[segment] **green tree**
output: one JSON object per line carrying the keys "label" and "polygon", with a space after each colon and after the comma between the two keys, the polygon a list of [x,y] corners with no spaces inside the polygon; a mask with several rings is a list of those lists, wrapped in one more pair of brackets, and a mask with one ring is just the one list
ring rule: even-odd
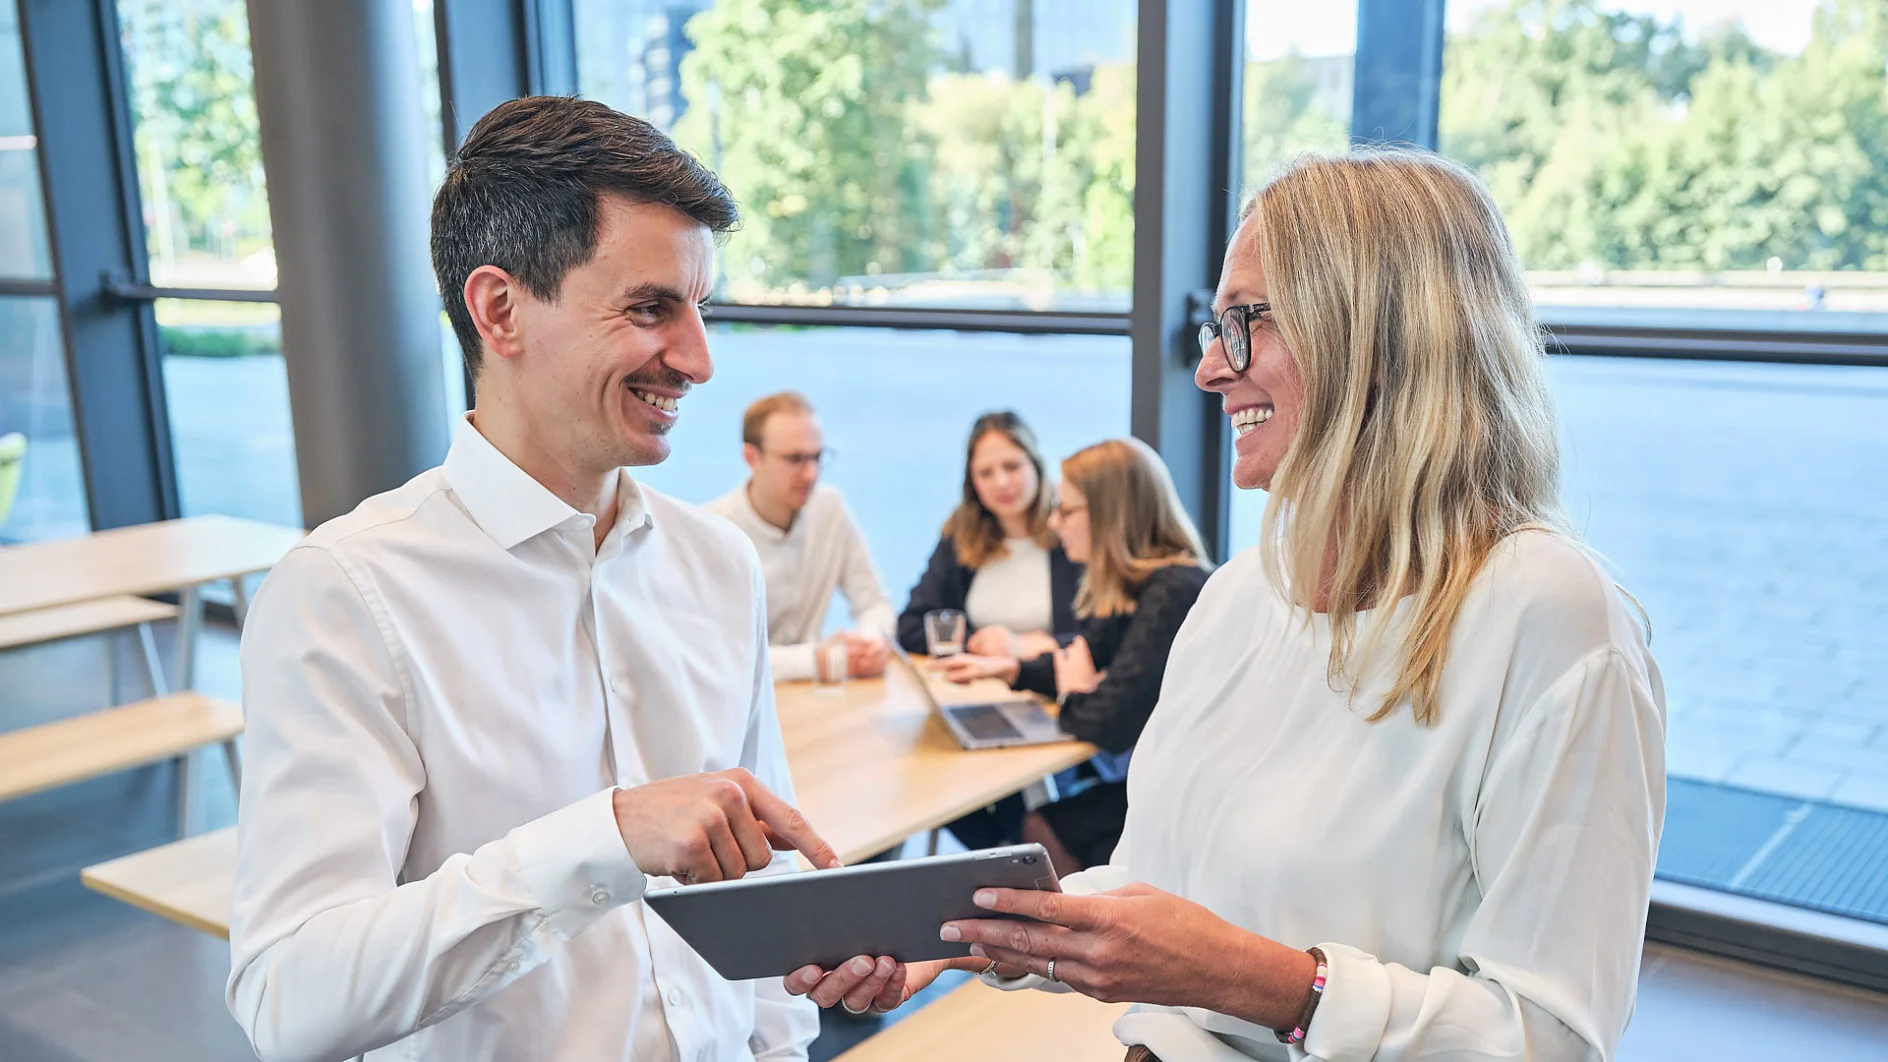
{"label": "green tree", "polygon": [[681,64],[682,85],[690,107],[675,129],[676,140],[709,161],[742,201],[744,229],[729,242],[727,276],[730,289],[754,295],[796,279],[823,288],[848,275],[904,272],[923,267],[927,150],[904,135],[910,108],[924,98],[927,77],[938,61],[929,16],[940,0],[829,0],[816,4],[784,0],[722,0],[689,20],[685,30],[695,46]]}
{"label": "green tree", "polygon": [[[122,5],[136,121],[135,139],[150,227],[159,250],[200,250],[237,257],[269,245],[270,231],[246,21],[242,4],[233,0],[202,0],[180,4],[148,0]],[[163,247],[179,234],[183,245]]]}
{"label": "green tree", "polygon": [[1341,152],[1349,143],[1349,123],[1317,98],[1317,82],[1308,61],[1294,52],[1275,60],[1247,63],[1244,76],[1242,160],[1244,192],[1254,191],[1281,163],[1294,154],[1307,151]]}

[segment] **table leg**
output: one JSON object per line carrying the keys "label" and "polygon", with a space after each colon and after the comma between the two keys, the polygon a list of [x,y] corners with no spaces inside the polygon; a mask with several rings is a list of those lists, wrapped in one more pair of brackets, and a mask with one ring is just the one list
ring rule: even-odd
{"label": "table leg", "polygon": [[179,601],[179,612],[174,687],[181,690],[188,690],[194,688],[195,651],[202,620],[201,587],[192,585],[181,590]]}
{"label": "table leg", "polygon": [[249,598],[244,575],[233,576],[229,581],[232,590],[234,619],[239,632],[245,626],[249,603]]}
{"label": "table leg", "polygon": [[186,752],[175,758],[177,803],[176,810],[177,831],[179,840],[195,833],[197,774],[193,769],[193,753]]}

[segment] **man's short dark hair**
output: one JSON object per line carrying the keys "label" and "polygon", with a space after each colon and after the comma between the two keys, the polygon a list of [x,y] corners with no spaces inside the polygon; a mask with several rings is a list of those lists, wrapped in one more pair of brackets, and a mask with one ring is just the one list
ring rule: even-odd
{"label": "man's short dark hair", "polygon": [[476,123],[452,159],[434,201],[431,222],[431,255],[440,292],[469,370],[477,376],[482,341],[463,299],[464,284],[475,269],[492,264],[512,275],[537,299],[555,301],[567,272],[589,261],[595,252],[600,222],[599,197],[608,192],[636,202],[669,206],[719,235],[733,229],[740,219],[733,196],[713,173],[652,124],[590,100],[542,96],[515,99],[497,106]]}

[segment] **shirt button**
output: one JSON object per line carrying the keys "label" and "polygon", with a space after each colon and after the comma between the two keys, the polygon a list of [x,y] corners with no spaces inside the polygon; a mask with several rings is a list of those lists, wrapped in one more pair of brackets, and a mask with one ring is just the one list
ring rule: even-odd
{"label": "shirt button", "polygon": [[611,894],[605,889],[599,886],[592,889],[590,893],[590,898],[592,903],[599,906],[607,904],[611,899]]}
{"label": "shirt button", "polygon": [[671,989],[667,997],[668,1003],[672,1006],[681,1006],[683,997],[679,989]]}
{"label": "shirt button", "polygon": [[521,967],[521,963],[517,960],[512,960],[506,963],[506,971],[512,973],[518,972]]}
{"label": "shirt button", "polygon": [[625,695],[627,684],[625,680],[620,677],[612,677],[609,682],[609,686],[612,691],[619,695]]}

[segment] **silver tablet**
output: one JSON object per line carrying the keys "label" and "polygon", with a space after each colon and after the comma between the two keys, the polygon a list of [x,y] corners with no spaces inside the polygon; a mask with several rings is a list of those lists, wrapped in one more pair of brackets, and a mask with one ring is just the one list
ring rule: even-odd
{"label": "silver tablet", "polygon": [[856,956],[888,956],[907,962],[967,956],[968,945],[941,941],[937,933],[944,922],[958,919],[1004,917],[974,906],[972,895],[981,886],[1058,891],[1060,886],[1043,847],[1033,844],[907,860],[873,863],[825,871],[811,871],[649,891],[643,901],[700,954],[723,977],[733,980],[783,976],[808,964],[830,969]]}

